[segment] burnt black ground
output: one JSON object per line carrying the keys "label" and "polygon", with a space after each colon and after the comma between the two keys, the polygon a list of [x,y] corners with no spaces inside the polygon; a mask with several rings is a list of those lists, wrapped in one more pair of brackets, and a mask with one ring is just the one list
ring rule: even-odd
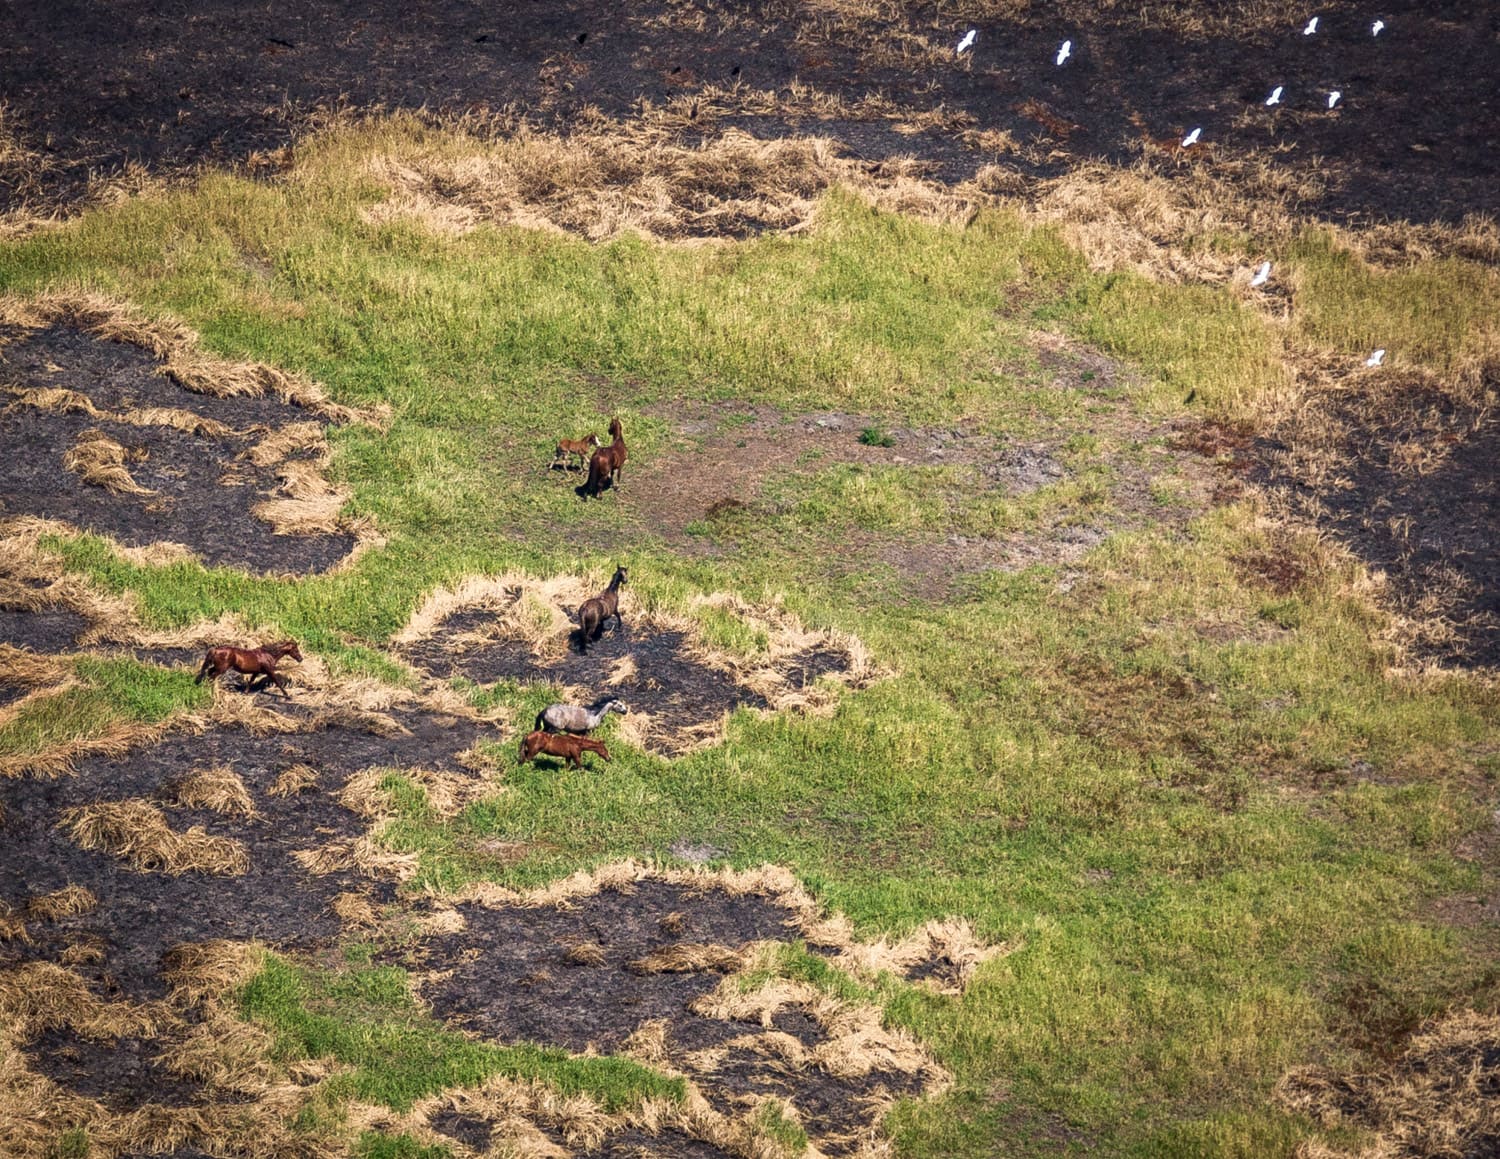
{"label": "burnt black ground", "polygon": [[[533,1041],[580,1051],[591,1043],[608,1052],[644,1022],[653,1018],[705,1022],[686,1010],[689,1002],[718,985],[717,973],[636,974],[625,964],[674,943],[719,943],[735,948],[749,941],[788,938],[789,913],[772,899],[753,895],[734,897],[715,891],[693,893],[679,886],[647,880],[627,891],[607,890],[576,900],[567,908],[489,908],[472,904],[459,907],[468,927],[463,932],[431,938],[420,950],[421,959],[454,972],[424,993],[436,1013],[493,1039]],[[603,948],[607,960],[600,966],[572,964],[565,957],[570,946],[592,942]],[[673,914],[684,915],[680,931],[671,922],[663,929],[662,920]],[[463,951],[478,948],[479,957],[466,962]]]}
{"label": "burnt black ground", "polygon": [[88,626],[87,618],[73,611],[49,608],[33,612],[21,610],[0,610],[0,642],[30,649],[40,653],[58,653],[72,650],[78,637]]}
{"label": "burnt black ground", "polygon": [[[1449,666],[1500,667],[1500,476],[1495,465],[1500,456],[1500,425],[1490,416],[1456,405],[1442,393],[1414,385],[1404,391],[1403,406],[1413,409],[1427,408],[1442,415],[1450,430],[1451,450],[1439,467],[1421,475],[1399,468],[1393,453],[1409,433],[1399,421],[1372,425],[1365,409],[1333,403],[1333,412],[1347,432],[1341,447],[1351,465],[1320,487],[1312,487],[1278,473],[1270,456],[1263,455],[1255,473],[1262,481],[1284,489],[1317,511],[1317,520],[1371,566],[1385,572],[1397,606],[1415,614],[1424,598],[1440,592],[1449,603],[1444,615],[1457,631],[1453,637],[1419,647],[1425,657]],[[1280,449],[1280,444],[1267,440],[1261,450]]]}
{"label": "burnt black ground", "polygon": [[[14,904],[72,883],[88,887],[98,899],[97,909],[74,918],[31,924],[32,946],[11,942],[0,948],[0,964],[39,957],[54,958],[69,943],[90,935],[104,938],[107,956],[101,966],[79,970],[97,981],[103,992],[158,997],[165,989],[157,976],[163,952],[176,944],[217,938],[258,939],[287,948],[310,947],[339,934],[339,922],[327,907],[339,892],[370,888],[377,903],[393,897],[393,886],[342,871],[314,877],[292,859],[291,853],[364,833],[367,823],[332,800],[351,773],[370,766],[455,768],[454,755],[474,743],[476,726],[443,718],[408,716],[411,736],[383,737],[345,727],[253,738],[237,730],[214,731],[202,736],[175,736],[121,758],[79,761],[77,774],[52,780],[0,780],[5,839],[0,848],[0,900]],[[96,801],[153,798],[176,831],[201,824],[208,833],[237,838],[250,847],[251,871],[237,878],[189,872],[177,877],[135,871],[112,854],[82,850],[56,828],[63,809]],[[246,782],[259,814],[258,818],[223,817],[209,811],[163,803],[165,787],[191,770],[226,763]],[[318,787],[289,797],[272,797],[265,791],[279,773],[301,762],[319,771]]]}
{"label": "burnt black ground", "polygon": [[[0,174],[0,205],[66,203],[82,194],[89,176],[136,162],[157,173],[238,160],[289,141],[305,107],[349,105],[456,111],[516,105],[563,128],[585,105],[622,115],[642,97],[658,103],[710,83],[780,90],[796,79],[850,99],[885,92],[917,112],[942,106],[972,115],[980,129],[1005,130],[1061,151],[1030,170],[1055,173],[1087,158],[1133,159],[1143,137],[1169,139],[1202,125],[1205,143],[1234,155],[1248,149],[1281,150],[1279,164],[1329,173],[1332,187],[1310,210],[1337,219],[1390,216],[1426,221],[1500,209],[1495,157],[1500,149],[1500,98],[1493,84],[1500,9],[1469,3],[1392,0],[1378,9],[1388,27],[1378,39],[1369,35],[1373,8],[1347,0],[1318,5],[1319,34],[1302,37],[1301,18],[1282,27],[1243,31],[1221,15],[1227,34],[1143,26],[1142,12],[1161,26],[1194,6],[1160,2],[1096,12],[1090,5],[1040,6],[1023,19],[981,21],[971,62],[954,61],[949,53],[969,23],[930,2],[901,7],[894,26],[872,20],[840,29],[814,4],[713,5],[699,30],[657,1],[621,7],[598,0],[524,1],[497,7],[461,0],[425,3],[418,18],[396,0],[241,5],[230,0],[123,0],[106,6],[62,0],[7,6],[0,46],[0,94],[24,143],[39,155]],[[765,137],[796,130],[829,132],[869,158],[911,154],[930,160],[946,180],[966,177],[988,158],[962,148],[951,132],[899,133],[887,122],[814,122],[742,118],[736,123]],[[940,60],[905,63],[877,47],[883,33],[915,29],[945,48]],[[1074,58],[1059,69],[1052,60],[1063,37],[1073,40]],[[1286,88],[1283,108],[1266,110],[1261,102],[1278,83]],[[1345,93],[1339,110],[1325,108],[1332,87]]]}
{"label": "burnt black ground", "polygon": [[188,1106],[200,1100],[203,1084],[173,1075],[155,1059],[159,1045],[148,1039],[125,1037],[111,1041],[96,1041],[82,1037],[69,1028],[46,1030],[25,1047],[31,1068],[77,1094],[100,1101],[115,1112],[131,1111],[149,1102],[169,1106]]}
{"label": "burnt black ground", "polygon": [[[159,364],[149,352],[130,345],[99,340],[66,327],[51,327],[31,334],[3,348],[5,384],[22,389],[62,388],[86,394],[97,409],[118,412],[137,407],[174,406],[252,433],[215,439],[163,426],[141,426],[112,422],[83,414],[57,414],[22,405],[0,410],[0,445],[26,448],[28,453],[0,456],[0,513],[39,515],[107,534],[129,546],[178,541],[196,552],[210,565],[229,565],[270,573],[324,571],[348,554],[355,540],[349,535],[276,535],[269,524],[251,515],[251,507],[276,491],[276,474],[238,457],[270,427],[311,418],[305,411],[271,399],[219,398],[188,392],[157,372]],[[82,480],[63,466],[63,458],[81,433],[96,430],[142,458],[125,464],[135,481],[156,495],[114,494]],[[241,482],[227,487],[219,480],[230,469]]]}
{"label": "burnt black ground", "polygon": [[[610,1053],[646,1021],[666,1019],[668,1041],[674,1053],[712,1049],[761,1030],[760,1024],[716,1020],[692,1013],[688,1004],[720,985],[718,972],[640,973],[628,969],[629,962],[678,943],[715,943],[736,948],[755,940],[790,940],[789,913],[770,897],[702,891],[648,879],[624,889],[607,889],[556,908],[459,906],[467,926],[461,933],[438,935],[388,960],[452,972],[424,988],[435,1015],[488,1038],[506,1042],[531,1041],[579,1051],[591,1046]],[[711,1073],[695,1076],[710,1103],[725,1114],[742,1113],[737,1096],[778,1095],[794,1102],[808,1131],[827,1154],[843,1154],[849,1146],[827,1136],[845,1135],[868,1124],[867,1096],[916,1093],[921,1084],[917,1077],[877,1070],[861,1077],[838,1077],[812,1066],[795,1068],[741,1046],[732,1046]],[[622,1133],[586,1155],[619,1157],[635,1154],[716,1158],[718,1150],[679,1135],[654,1139]],[[774,1025],[811,1046],[825,1039],[826,1031],[806,1013],[791,1007],[778,1013]],[[435,1127],[467,1142],[485,1135],[483,1118],[453,1115]],[[605,955],[599,966],[569,962],[569,947],[593,942]]]}

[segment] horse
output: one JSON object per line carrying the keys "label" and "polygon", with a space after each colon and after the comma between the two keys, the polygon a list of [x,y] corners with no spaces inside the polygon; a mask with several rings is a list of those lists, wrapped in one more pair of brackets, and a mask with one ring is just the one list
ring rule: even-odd
{"label": "horse", "polygon": [[597,727],[610,712],[628,713],[628,707],[617,699],[605,698],[588,707],[558,703],[552,704],[537,714],[533,729],[578,734],[587,733]]}
{"label": "horse", "polygon": [[581,758],[584,752],[593,752],[606,762],[610,760],[608,750],[602,742],[586,737],[538,730],[530,733],[522,740],[519,752],[520,763],[532,761],[541,753],[565,759],[571,767],[582,768]]}
{"label": "horse", "polygon": [[[303,658],[296,640],[288,640],[258,648],[244,649],[228,646],[212,647],[207,650],[194,682],[201,683],[206,675],[211,682],[231,669],[251,678],[247,685],[250,691],[263,690],[272,682],[283,692],[284,697],[290,699],[286,678],[276,671],[278,661],[288,656],[300,663]],[[258,690],[256,684],[256,677],[261,678]]]}
{"label": "horse", "polygon": [[601,440],[597,434],[590,433],[585,439],[560,439],[556,447],[553,460],[550,466],[554,468],[561,462],[566,469],[573,470],[568,456],[578,456],[578,470],[584,470],[589,460],[591,449],[601,447]]}
{"label": "horse", "polygon": [[577,611],[580,625],[580,651],[586,653],[588,641],[602,634],[603,626],[610,617],[614,617],[619,627],[623,628],[623,619],[619,611],[620,588],[627,582],[627,569],[623,566],[618,566],[606,590],[584,602]]}
{"label": "horse", "polygon": [[616,486],[622,477],[622,469],[628,455],[619,418],[614,417],[608,427],[613,441],[607,446],[601,447],[593,453],[589,463],[588,477],[583,490],[585,496],[599,497],[606,480]]}

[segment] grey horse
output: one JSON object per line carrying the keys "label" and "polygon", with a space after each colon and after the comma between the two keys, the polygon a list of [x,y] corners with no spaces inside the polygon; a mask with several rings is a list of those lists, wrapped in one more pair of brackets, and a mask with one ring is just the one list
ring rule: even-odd
{"label": "grey horse", "polygon": [[588,707],[568,704],[556,703],[550,705],[537,714],[534,724],[534,730],[544,729],[550,732],[586,733],[598,727],[608,713],[613,712],[624,714],[628,712],[626,705],[617,699],[605,698]]}

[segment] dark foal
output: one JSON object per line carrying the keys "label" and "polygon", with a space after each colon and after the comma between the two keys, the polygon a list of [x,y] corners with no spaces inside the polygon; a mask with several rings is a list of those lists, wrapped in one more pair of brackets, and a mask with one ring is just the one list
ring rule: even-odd
{"label": "dark foal", "polygon": [[615,573],[605,591],[585,601],[578,610],[580,629],[580,650],[586,653],[588,643],[600,635],[607,620],[612,617],[616,619],[619,626],[623,627],[623,619],[619,611],[620,588],[627,582],[627,568],[618,565]]}
{"label": "dark foal", "polygon": [[622,469],[628,457],[620,418],[616,417],[611,420],[609,430],[613,441],[607,446],[602,447],[594,452],[589,463],[588,479],[584,486],[584,495],[598,498],[607,480],[617,485],[622,476]]}
{"label": "dark foal", "polygon": [[538,730],[530,733],[521,742],[519,757],[521,763],[532,761],[537,755],[545,754],[565,759],[571,767],[582,768],[582,754],[586,752],[596,753],[604,762],[610,760],[607,748],[602,742],[582,736]]}
{"label": "dark foal", "polygon": [[[272,682],[283,692],[284,697],[290,698],[286,678],[276,671],[278,661],[288,656],[300,663],[303,658],[296,640],[287,640],[260,648],[246,649],[225,646],[208,648],[194,682],[201,683],[206,675],[211,682],[231,669],[251,678],[249,682],[250,691],[263,690]],[[257,677],[260,682],[257,690]]]}

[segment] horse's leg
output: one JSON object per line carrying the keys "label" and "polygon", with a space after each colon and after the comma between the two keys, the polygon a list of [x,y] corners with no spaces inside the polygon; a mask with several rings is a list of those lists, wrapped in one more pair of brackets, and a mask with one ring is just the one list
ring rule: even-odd
{"label": "horse's leg", "polygon": [[288,682],[286,677],[272,670],[268,675],[268,680],[273,681],[276,685],[283,693],[284,698],[290,700],[290,695],[287,686]]}

